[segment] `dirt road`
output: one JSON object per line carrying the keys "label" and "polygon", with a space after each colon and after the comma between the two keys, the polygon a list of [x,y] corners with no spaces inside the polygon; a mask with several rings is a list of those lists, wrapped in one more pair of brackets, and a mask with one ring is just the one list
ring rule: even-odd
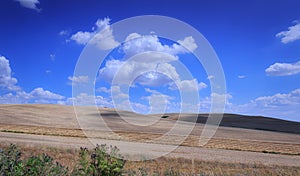
{"label": "dirt road", "polygon": [[[179,146],[177,149],[176,146],[169,145],[155,144],[145,143],[129,142],[113,140],[95,139],[94,143],[95,142],[102,144],[117,145],[121,150],[122,154],[133,159],[141,160],[141,159],[157,157],[160,156],[165,155],[169,157],[180,157],[190,159],[195,159],[207,161],[214,161],[234,163],[259,163],[269,165],[300,166],[300,155],[288,155],[272,154],[253,152],[239,151],[219,149],[212,149],[195,147],[191,147]],[[12,133],[0,132],[0,143],[16,143],[20,145],[34,146],[37,145],[44,145],[54,147],[67,148],[92,147],[94,146],[87,138],[53,136],[39,135]],[[176,149],[170,153],[167,152],[171,149]]]}

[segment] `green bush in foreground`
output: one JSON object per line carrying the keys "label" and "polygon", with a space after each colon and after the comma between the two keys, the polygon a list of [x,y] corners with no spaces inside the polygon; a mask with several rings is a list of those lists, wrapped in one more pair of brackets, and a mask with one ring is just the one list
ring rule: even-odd
{"label": "green bush in foreground", "polygon": [[24,172],[23,175],[39,176],[42,175],[58,175],[62,176],[64,175],[68,175],[68,169],[63,166],[57,162],[54,163],[52,158],[46,154],[42,154],[42,155],[35,156],[31,156],[29,159],[28,158],[24,164],[23,171]]}
{"label": "green bush in foreground", "polygon": [[91,154],[89,154],[89,151],[85,148],[81,148],[79,153],[80,159],[79,157],[79,162],[75,168],[75,169],[72,174],[73,175],[86,175],[101,176],[99,175],[116,176],[121,175],[125,162],[126,161],[122,159],[122,157],[119,153],[119,149],[116,147],[111,147],[113,146],[108,147],[105,145],[97,145],[95,149],[93,150]]}
{"label": "green bush in foreground", "polygon": [[54,162],[52,158],[49,156],[45,154],[40,155],[36,156],[32,156],[27,159],[21,160],[21,153],[16,146],[11,144],[6,150],[1,150],[0,153],[0,175],[7,176],[45,176],[43,175],[52,176],[60,175],[63,176],[68,174],[68,169],[61,165],[57,162]]}
{"label": "green bush in foreground", "polygon": [[0,174],[6,176],[23,175],[23,170],[24,166],[22,160],[20,159],[21,155],[21,153],[17,148],[15,145],[10,145],[10,147],[6,150],[1,150],[0,153]]}
{"label": "green bush in foreground", "polygon": [[[11,144],[6,150],[0,150],[0,175],[3,176],[54,176],[62,176],[69,175],[69,169],[54,161],[52,158],[46,154],[36,156],[32,156],[27,159],[21,159],[21,153],[16,146]],[[105,145],[97,145],[95,149],[91,152],[86,148],[81,148],[79,155],[79,160],[77,164],[70,175],[77,175],[81,176],[88,175],[98,176],[102,175],[109,176],[117,176],[122,174],[122,170],[125,163],[121,156],[117,147],[108,147]]]}

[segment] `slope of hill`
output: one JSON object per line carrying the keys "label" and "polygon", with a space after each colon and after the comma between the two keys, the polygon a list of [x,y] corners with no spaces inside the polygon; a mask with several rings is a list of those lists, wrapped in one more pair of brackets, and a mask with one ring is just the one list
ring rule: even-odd
{"label": "slope of hill", "polygon": [[[207,118],[207,114],[181,114],[180,121],[177,121],[179,114],[163,114],[167,118],[162,118],[162,114],[150,115],[142,115],[126,111],[119,111],[109,108],[103,108],[97,109],[89,107],[80,107],[80,115],[76,114],[73,106],[51,105],[38,105],[0,105],[0,132],[17,133],[40,135],[72,137],[86,137],[86,130],[94,137],[104,139],[131,141],[146,143],[153,143],[175,145],[184,137],[187,131],[189,132],[184,140],[180,145],[195,147],[199,147],[199,138],[201,134]],[[204,147],[211,148],[251,151],[288,154],[300,154],[300,137],[299,122],[291,122],[272,118],[247,116],[232,114],[225,114],[220,126],[215,133],[213,137]],[[172,134],[163,141],[155,139],[162,137],[176,126],[177,134]],[[197,119],[197,123],[188,123]],[[100,120],[99,112],[103,120]],[[115,132],[112,135],[111,131]]]}
{"label": "slope of hill", "polygon": [[[300,122],[296,122],[279,119],[267,117],[259,116],[250,116],[235,114],[228,114],[224,113],[220,126],[227,127],[244,128],[248,129],[261,130],[273,131],[300,134]],[[196,122],[198,123],[205,124],[207,120],[207,118],[209,114],[181,114],[180,120],[190,122]],[[178,114],[174,114],[172,113],[170,114],[165,114],[169,118],[173,120],[178,120]]]}

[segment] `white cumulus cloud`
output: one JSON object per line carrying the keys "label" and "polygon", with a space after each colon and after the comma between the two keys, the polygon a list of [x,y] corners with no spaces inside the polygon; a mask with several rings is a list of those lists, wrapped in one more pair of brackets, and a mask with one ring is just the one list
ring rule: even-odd
{"label": "white cumulus cloud", "polygon": [[98,92],[110,93],[111,91],[111,90],[105,87],[100,87],[95,90]]}
{"label": "white cumulus cloud", "polygon": [[165,53],[175,56],[178,54],[190,52],[183,47],[185,47],[191,51],[195,51],[193,50],[197,48],[197,46],[194,40],[191,36],[184,39],[178,41],[181,45],[176,44],[170,45],[172,46],[162,44],[159,40],[158,36],[154,35],[142,35],[135,33],[131,33],[133,34],[128,35],[125,41],[127,41],[122,45],[121,50],[124,51],[126,57],[128,58],[137,54],[140,53],[148,51],[153,51]]}
{"label": "white cumulus cloud", "polygon": [[73,40],[77,42],[75,43],[82,44],[86,44],[89,42],[96,45],[102,50],[106,50],[114,48],[119,45],[119,42],[115,41],[113,34],[113,31],[110,25],[110,20],[109,18],[105,18],[103,19],[98,19],[95,25],[97,27],[93,27],[93,30],[89,32],[87,31],[79,31],[71,36],[71,40]]}
{"label": "white cumulus cloud", "polygon": [[129,42],[127,41],[132,40],[143,36],[137,33],[132,33],[130,34],[126,37],[125,42]]}
{"label": "white cumulus cloud", "polygon": [[198,47],[196,43],[195,42],[194,38],[191,36],[187,37],[186,37],[182,40],[178,40],[177,42],[186,48],[190,51],[192,52]]}
{"label": "white cumulus cloud", "polygon": [[175,90],[179,89],[181,91],[191,92],[194,91],[199,91],[205,88],[207,88],[207,84],[206,84],[203,82],[197,83],[199,82],[195,79],[191,79],[193,80],[182,80],[177,82],[177,85],[173,84],[168,88],[171,90]]}
{"label": "white cumulus cloud", "polygon": [[[99,76],[104,79],[110,82],[114,78],[115,83],[120,84],[138,83],[142,85],[151,86],[161,86],[170,84],[171,82],[180,81],[180,76],[177,72],[176,68],[170,63],[179,59],[177,55],[181,53],[186,53],[190,52],[180,45],[176,44],[170,45],[171,46],[162,44],[157,35],[142,35],[135,33],[133,33],[126,37],[126,41],[119,49],[124,52],[124,58],[120,60],[114,59],[107,60],[104,68],[100,69]],[[180,42],[186,45],[185,47],[189,47],[190,50],[194,50],[196,46],[192,37],[187,37]]]}
{"label": "white cumulus cloud", "polygon": [[295,41],[300,39],[300,22],[298,21],[296,21],[294,26],[290,26],[288,29],[288,30],[280,32],[276,34],[276,37],[281,38],[281,42],[285,44],[288,43]]}
{"label": "white cumulus cloud", "polygon": [[42,88],[35,88],[34,90],[29,93],[29,97],[33,99],[49,99],[60,100],[65,98],[65,97],[58,94],[53,93],[47,90],[45,90]]}
{"label": "white cumulus cloud", "polygon": [[[111,83],[114,78],[115,84],[123,84],[138,83],[142,85],[155,86],[167,85],[171,82],[180,80],[180,78],[175,67],[170,63],[179,59],[178,54],[188,53],[195,50],[197,48],[197,44],[192,36],[186,37],[171,45],[167,45],[162,43],[157,35],[153,34],[147,35],[143,35],[136,33],[131,33],[126,38],[124,43],[120,45],[119,52],[124,53],[124,57],[120,59],[113,59],[107,60],[104,67],[99,70],[99,79],[103,79]],[[70,37],[79,44],[94,43],[103,49],[111,49],[119,45],[119,42],[115,41],[110,24],[110,18],[105,18],[105,19],[97,21],[95,26],[91,32],[86,32],[80,31]],[[96,31],[102,31],[97,33]]]}
{"label": "white cumulus cloud", "polygon": [[12,71],[10,65],[9,60],[4,57],[5,56],[0,56],[0,88],[10,90],[18,90],[19,88],[20,87],[16,86],[17,82],[17,79],[13,77],[12,76]]}
{"label": "white cumulus cloud", "polygon": [[112,102],[108,99],[104,97],[100,96],[89,95],[85,93],[82,93],[74,97],[68,98],[65,103],[65,104],[72,105],[74,101],[74,105],[88,106],[95,105],[105,107],[113,107],[112,104]]}
{"label": "white cumulus cloud", "polygon": [[145,96],[141,98],[144,99],[148,101],[149,103],[149,114],[155,114],[162,113],[166,112],[167,108],[168,110],[172,104],[171,100],[175,99],[174,98],[174,97],[161,93],[156,90],[153,90],[149,88],[145,88],[145,91],[151,93],[151,95],[149,96]]}
{"label": "white cumulus cloud", "polygon": [[[106,80],[110,82],[114,81],[114,84],[131,84],[138,83],[142,85],[157,86],[161,85],[165,85],[169,83],[173,80],[176,81],[180,79],[178,74],[176,71],[175,67],[168,63],[160,63],[160,64],[148,62],[146,57],[148,57],[146,52],[145,56],[143,53],[140,57],[144,59],[138,60],[122,61],[113,59],[106,61],[106,64],[104,68],[100,69],[99,74],[99,78]],[[150,55],[148,59],[151,60],[152,56]],[[142,60],[145,59],[145,62]]]}
{"label": "white cumulus cloud", "polygon": [[258,98],[252,100],[248,103],[241,105],[236,105],[235,109],[235,113],[249,114],[254,115],[260,115],[287,119],[300,121],[299,115],[300,111],[299,109],[300,105],[300,90],[299,88],[286,93],[277,93],[273,95],[256,97]]}
{"label": "white cumulus cloud", "polygon": [[88,32],[84,32],[80,31],[75,34],[71,36],[71,39],[75,41],[79,44],[85,44],[91,39],[94,34],[95,33]]}
{"label": "white cumulus cloud", "polygon": [[16,104],[35,103],[50,103],[55,104],[59,102],[59,101],[63,101],[65,98],[64,96],[51,92],[42,88],[35,88],[35,89],[28,93],[22,90],[5,94],[0,96],[0,103],[5,104]]}
{"label": "white cumulus cloud", "polygon": [[120,87],[121,86],[112,86],[110,90],[112,95],[115,101],[115,99],[118,99],[119,102],[121,99],[128,99],[129,97],[129,95],[128,94],[123,92]]}
{"label": "white cumulus cloud", "polygon": [[68,80],[72,82],[69,84],[73,85],[71,84],[75,85],[87,83],[89,81],[89,77],[87,76],[70,76],[69,75]]}
{"label": "white cumulus cloud", "polygon": [[252,103],[254,103],[260,106],[265,107],[277,107],[283,105],[300,105],[300,89],[296,89],[288,93],[282,94],[284,93],[278,93],[274,95],[270,96],[264,96],[256,98]]}
{"label": "white cumulus cloud", "polygon": [[265,71],[267,75],[272,76],[285,76],[294,75],[300,73],[300,61],[299,61],[295,63],[276,63],[268,67]]}

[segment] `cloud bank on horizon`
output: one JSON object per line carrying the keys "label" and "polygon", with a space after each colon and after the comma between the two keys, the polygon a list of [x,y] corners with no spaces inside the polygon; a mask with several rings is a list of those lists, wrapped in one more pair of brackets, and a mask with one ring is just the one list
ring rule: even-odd
{"label": "cloud bank on horizon", "polygon": [[[85,28],[91,30],[80,30],[76,28],[69,28],[61,27],[60,31],[55,31],[59,40],[64,40],[63,45],[81,50],[87,43],[93,44],[102,50],[114,50],[105,60],[104,64],[100,66],[97,78],[91,78],[85,75],[73,76],[70,70],[64,78],[66,86],[87,84],[90,80],[95,80],[95,95],[82,94],[71,98],[70,93],[51,91],[51,85],[46,88],[41,85],[27,87],[20,83],[20,75],[15,74],[16,70],[14,67],[16,60],[9,55],[0,55],[0,103],[7,104],[32,103],[46,103],[72,105],[74,101],[82,105],[93,104],[103,107],[115,107],[112,95],[119,100],[118,108],[144,113],[159,113],[165,109],[169,112],[178,112],[181,106],[200,106],[200,112],[209,112],[212,98],[227,97],[225,112],[270,116],[299,121],[300,93],[299,77],[300,73],[300,60],[293,57],[293,61],[284,59],[282,55],[267,62],[255,72],[257,76],[269,81],[280,79],[295,80],[294,88],[270,89],[249,98],[240,99],[237,95],[239,84],[237,83],[231,86],[232,80],[249,87],[248,91],[255,91],[255,85],[264,81],[256,82],[255,76],[248,73],[231,74],[229,69],[225,70],[229,92],[225,95],[220,95],[210,92],[210,80],[215,79],[213,75],[207,75],[200,63],[194,63],[192,52],[198,47],[193,36],[187,36],[177,41],[169,41],[154,34],[144,35],[136,33],[129,34],[125,41],[117,41],[114,36],[114,31],[110,24],[112,20],[108,17],[95,20],[96,22]],[[292,24],[286,28],[283,24],[280,30],[271,35],[283,49],[290,46],[299,46],[300,34],[300,21],[291,20]],[[197,92],[200,96],[200,104],[181,104],[179,90],[189,93]],[[23,7],[42,13],[40,6],[44,9],[38,0],[15,0]],[[186,64],[193,74],[193,79],[183,78],[175,65],[176,60]],[[53,65],[59,62],[59,54],[52,52],[48,54]],[[130,94],[127,94],[124,85],[130,83]],[[52,69],[43,70],[49,75],[56,74]],[[57,67],[64,69],[63,64]],[[132,81],[132,77],[137,78]]]}

